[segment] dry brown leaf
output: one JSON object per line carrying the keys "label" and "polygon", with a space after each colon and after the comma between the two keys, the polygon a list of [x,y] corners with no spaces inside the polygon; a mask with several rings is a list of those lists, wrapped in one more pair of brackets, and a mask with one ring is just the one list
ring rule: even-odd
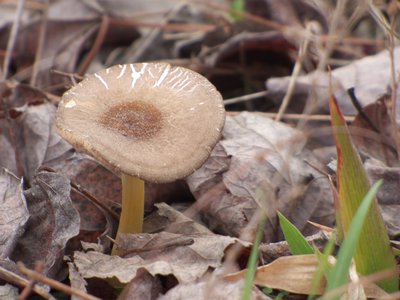
{"label": "dry brown leaf", "polygon": [[[332,83],[335,96],[339,103],[344,114],[355,114],[356,112],[346,91],[348,89],[354,87],[356,96],[362,106],[372,103],[382,95],[386,94],[391,84],[389,51],[385,50],[375,55],[368,56],[355,61],[348,65],[336,69],[331,72],[331,77],[328,73],[322,72],[315,72],[296,78],[296,83],[292,98],[297,101],[292,101],[294,106],[296,106],[295,112],[302,113],[304,103],[310,95],[321,113],[328,113],[329,89],[330,82]],[[290,77],[281,77],[279,78],[271,78],[266,81],[266,87],[268,91],[268,95],[274,99],[278,105],[287,91]],[[397,74],[400,70],[400,65],[399,61],[395,60],[395,73]],[[394,57],[399,57],[400,53],[400,47],[396,47],[394,51]],[[397,118],[400,119],[400,109],[397,113]],[[297,104],[302,103],[302,105]]]}
{"label": "dry brown leaf", "polygon": [[[99,21],[76,20],[72,22],[48,20],[45,42],[44,41],[43,52],[39,63],[40,67],[36,82],[36,86],[44,88],[59,84],[66,84],[69,80],[64,76],[60,76],[49,71],[54,69],[73,73],[85,42],[92,37],[99,25]],[[35,21],[22,27],[18,33],[14,51],[15,58],[13,61],[16,73],[15,78],[20,81],[25,80],[31,76],[31,68],[33,64],[38,45],[38,38],[41,25],[41,21]],[[5,49],[8,39],[7,34],[0,36],[0,48]]]}
{"label": "dry brown leaf", "polygon": [[363,154],[381,161],[391,167],[398,167],[400,163],[395,143],[399,129],[397,123],[394,127],[392,121],[388,107],[390,100],[390,95],[384,95],[374,102],[362,108],[362,113],[358,114],[352,123],[350,129],[353,140],[358,150],[362,152]]}
{"label": "dry brown leaf", "polygon": [[383,217],[388,230],[389,236],[394,239],[397,239],[400,235],[400,220],[399,218],[400,204],[398,200],[398,194],[400,190],[400,168],[396,167],[389,167],[384,165],[376,160],[368,159],[364,164],[368,176],[371,182],[375,182],[382,178],[383,180],[382,187],[378,190],[377,196]]}
{"label": "dry brown leaf", "polygon": [[[10,25],[11,25],[15,18],[15,15],[16,7],[8,4],[3,2],[0,2],[0,35],[4,35],[3,29],[5,32]],[[35,10],[25,9],[24,9],[21,16],[21,24],[26,24],[32,21],[38,14]]]}
{"label": "dry brown leaf", "polygon": [[[201,168],[188,177],[187,181],[198,202],[201,209],[209,223],[210,228],[231,236],[239,236],[248,224],[255,212],[261,209],[256,201],[264,201],[267,210],[268,224],[265,231],[265,242],[271,242],[282,239],[277,227],[276,210],[280,210],[286,216],[306,235],[318,231],[306,222],[309,220],[330,226],[334,219],[334,214],[330,187],[327,179],[304,161],[320,166],[311,152],[304,148],[306,140],[302,133],[286,125],[253,113],[243,112],[235,116],[227,116],[222,139],[213,151],[211,156]],[[258,197],[261,191],[264,197]]]}
{"label": "dry brown leaf", "polygon": [[0,164],[10,169],[13,173],[31,180],[36,171],[42,164],[55,165],[59,160],[68,158],[71,154],[71,146],[57,135],[52,127],[56,109],[52,103],[49,103],[45,95],[40,91],[24,84],[3,84],[5,105],[1,107],[7,111],[2,112],[10,118],[0,118],[0,129],[2,134],[0,137],[0,147],[6,155],[0,154],[1,159]]}
{"label": "dry brown leaf", "polygon": [[[85,292],[87,292],[86,288],[87,284],[87,282],[81,277],[79,273],[72,262],[68,262],[68,267],[70,284],[72,288]],[[71,298],[71,300],[79,300],[80,298],[72,295]]]}
{"label": "dry brown leaf", "polygon": [[[127,251],[131,257],[122,258],[117,256],[110,256],[100,253],[92,251],[87,253],[75,252],[74,257],[74,262],[80,273],[83,278],[93,278],[108,279],[113,285],[126,284],[134,278],[138,269],[143,268],[154,276],[158,274],[163,275],[174,275],[179,282],[190,282],[202,277],[211,268],[216,268],[221,266],[226,247],[239,241],[234,238],[211,234],[185,235],[181,235],[164,232],[157,234],[147,234],[125,235],[121,237],[121,242],[131,247]],[[123,247],[124,250],[130,247]]]}
{"label": "dry brown leaf", "polygon": [[[297,255],[295,256],[287,256],[281,257],[269,264],[264,266],[258,267],[255,275],[254,284],[266,287],[283,290],[294,293],[303,294],[310,294],[313,277],[318,267],[318,258],[314,255]],[[233,280],[237,280],[244,277],[247,271],[245,270],[225,276],[224,279],[231,281]],[[315,292],[318,294],[322,294],[324,292],[325,282],[323,281],[318,286]]]}
{"label": "dry brown leaf", "polygon": [[145,182],[145,212],[150,212],[154,211],[154,205],[157,203],[163,202],[168,204],[180,202],[179,203],[193,202],[194,198],[189,189],[186,182],[182,179],[176,181],[168,183],[155,183]]}
{"label": "dry brown leaf", "polygon": [[[97,162],[89,156],[79,153],[74,153],[68,160],[58,161],[56,166],[45,164],[52,167],[59,172],[63,174],[82,189],[88,192],[96,198],[100,202],[109,207],[117,207],[120,202],[121,196],[121,180],[118,176]],[[88,231],[95,231],[104,232],[106,225],[104,214],[95,204],[85,198],[73,193],[71,197],[82,218],[81,223],[81,230]]]}
{"label": "dry brown leaf", "polygon": [[[258,267],[255,274],[254,284],[259,286],[288,291],[292,293],[308,295],[313,292],[319,295],[324,294],[326,282],[324,277],[314,291],[311,289],[315,272],[316,272],[319,263],[315,254],[305,255],[283,256],[277,259],[270,264]],[[369,297],[375,298],[387,295],[386,293],[374,284],[368,284],[362,287],[359,282],[357,274],[352,274],[355,270],[350,271],[352,282],[348,285],[347,292],[347,299],[366,299],[361,297],[366,294]],[[246,270],[224,276],[224,280],[231,281],[241,280],[246,274]],[[335,258],[330,255],[330,262],[335,263]]]}
{"label": "dry brown leaf", "polygon": [[[287,241],[280,241],[282,242],[270,243],[261,243],[260,248],[259,246],[260,257],[265,264],[273,261],[283,256],[287,256],[291,255],[291,253]],[[313,235],[307,236],[306,239],[309,243],[315,246],[322,251],[325,247],[330,237],[331,236],[322,231],[320,231]]]}
{"label": "dry brown leaf", "polygon": [[18,289],[18,288],[13,286],[9,284],[5,284],[0,286],[0,299],[17,299],[19,294]]}
{"label": "dry brown leaf", "polygon": [[21,180],[16,177],[5,169],[0,169],[0,199],[2,199],[1,203],[0,218],[1,222],[0,229],[0,258],[5,259],[11,255],[18,240],[24,232],[25,225],[29,218],[29,214],[25,198],[22,191],[21,184]]}
{"label": "dry brown leaf", "polygon": [[[242,299],[244,280],[240,280],[233,282],[229,282],[215,278],[208,281],[180,284],[170,290],[164,295],[160,296],[157,300],[172,300],[181,299],[202,300],[206,299],[219,300],[237,300]],[[271,298],[267,296],[255,287],[254,286],[251,292],[250,299],[257,300],[270,300]]]}
{"label": "dry brown leaf", "polygon": [[132,299],[149,300],[157,299],[162,292],[162,284],[160,278],[153,276],[148,272],[144,269],[139,269],[134,279],[124,288],[122,292],[118,298],[118,300],[128,300]]}
{"label": "dry brown leaf", "polygon": [[182,234],[213,234],[210,230],[204,226],[194,221],[165,203],[159,203],[155,205],[158,210],[145,218],[144,225],[144,232],[148,233],[152,233],[162,231],[166,231],[171,233]]}
{"label": "dry brown leaf", "polygon": [[65,246],[69,239],[78,234],[79,230],[79,215],[72,205],[70,197],[70,183],[66,178],[56,173],[41,172],[36,175],[32,181],[32,186],[24,192],[29,212],[29,219],[26,224],[25,231],[18,241],[10,258],[15,261],[21,261],[32,269],[36,261],[42,261],[44,265],[44,273],[51,277],[55,275],[59,270],[63,257]]}

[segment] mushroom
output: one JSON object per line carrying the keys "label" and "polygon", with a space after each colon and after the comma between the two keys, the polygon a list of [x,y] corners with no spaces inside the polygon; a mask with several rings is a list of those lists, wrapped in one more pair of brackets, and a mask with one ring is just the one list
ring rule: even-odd
{"label": "mushroom", "polygon": [[121,175],[122,185],[122,208],[117,237],[117,241],[120,233],[137,233],[142,232],[144,209],[144,181],[159,183],[171,182],[189,175],[203,164],[220,138],[225,119],[225,111],[221,95],[209,81],[198,73],[182,67],[175,67],[165,63],[139,63],[133,64],[117,65],[88,76],[81,82],[64,93],[59,104],[56,120],[56,127],[60,135],[78,150],[90,155],[103,164]]}

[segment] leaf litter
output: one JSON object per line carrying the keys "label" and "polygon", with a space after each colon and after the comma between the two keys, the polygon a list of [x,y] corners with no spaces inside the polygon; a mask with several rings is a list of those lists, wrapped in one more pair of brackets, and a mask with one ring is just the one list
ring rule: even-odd
{"label": "leaf litter", "polygon": [[[12,79],[0,82],[0,192],[3,200],[0,213],[1,267],[21,276],[15,262],[21,261],[33,269],[38,261],[42,261],[44,275],[64,282],[76,289],[105,298],[116,298],[114,286],[125,286],[119,299],[205,299],[240,299],[244,280],[226,281],[221,276],[244,269],[257,224],[255,219],[261,207],[268,218],[260,251],[260,268],[290,253],[278,225],[276,210],[280,211],[321,248],[328,238],[308,221],[333,227],[334,217],[333,200],[324,164],[335,158],[328,152],[318,151],[331,142],[325,134],[312,136],[326,125],[311,123],[304,128],[271,120],[261,113],[235,112],[227,116],[223,136],[204,165],[184,181],[167,185],[147,185],[145,233],[125,236],[119,245],[126,253],[122,258],[108,255],[117,222],[114,216],[118,212],[121,190],[118,176],[89,157],[78,153],[57,135],[53,128],[54,117],[59,96],[87,71],[93,72],[112,64],[135,61],[168,60],[206,75],[227,98],[267,88],[267,96],[258,97],[256,101],[233,104],[233,111],[276,111],[288,89],[290,73],[304,38],[304,24],[313,19],[315,32],[324,42],[329,32],[332,8],[326,3],[314,5],[307,1],[246,1],[246,17],[233,22],[228,16],[229,9],[222,0],[212,5],[178,5],[172,1],[139,2],[131,1],[74,1],[58,0],[46,5],[31,0],[24,11],[11,60]],[[390,118],[390,96],[381,96],[390,93],[390,59],[379,43],[354,45],[344,42],[335,46],[334,59],[350,61],[345,67],[334,66],[332,77],[334,92],[346,114],[358,113],[353,124],[355,141],[361,153],[370,180],[385,179],[378,197],[390,236],[395,240],[399,235],[397,192],[399,188],[398,149],[393,140],[398,139],[398,129]],[[329,74],[315,69],[321,58],[323,43],[313,42],[294,86],[289,112],[302,113],[308,99],[315,99],[316,113],[327,113]],[[0,54],[2,58],[9,41],[15,7],[0,4]],[[9,283],[0,287],[2,295],[17,295],[16,282],[5,280]],[[346,90],[352,86],[363,109],[359,113],[352,104]],[[254,286],[251,299],[270,299]],[[295,277],[294,265],[280,268]],[[37,38],[44,23],[47,28],[42,42]],[[344,30],[346,17],[343,13],[337,30]],[[285,289],[285,280],[276,278],[279,288]],[[39,59],[35,58],[41,46],[43,50]],[[106,34],[98,29],[107,26]]]}

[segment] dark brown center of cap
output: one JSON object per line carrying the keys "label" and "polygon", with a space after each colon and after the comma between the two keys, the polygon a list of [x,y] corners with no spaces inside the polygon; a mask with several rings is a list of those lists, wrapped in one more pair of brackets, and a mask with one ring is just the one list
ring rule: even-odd
{"label": "dark brown center of cap", "polygon": [[143,140],[151,138],[159,132],[162,127],[162,116],[160,111],[154,106],[148,103],[141,101],[134,101],[136,102],[124,103],[113,106],[100,117],[100,122],[104,127],[113,129],[122,135],[135,139]]}

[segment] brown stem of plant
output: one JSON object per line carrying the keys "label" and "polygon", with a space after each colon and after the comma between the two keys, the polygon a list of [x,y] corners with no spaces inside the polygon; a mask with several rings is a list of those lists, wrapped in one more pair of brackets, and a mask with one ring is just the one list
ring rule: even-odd
{"label": "brown stem of plant", "polygon": [[90,51],[85,59],[81,65],[78,72],[79,75],[83,76],[86,72],[89,67],[90,64],[93,60],[95,56],[98,52],[102,44],[103,43],[109,27],[109,18],[106,14],[102,17],[102,21],[98,32],[94,43]]}
{"label": "brown stem of plant", "polygon": [[25,3],[25,0],[19,0],[18,3],[15,16],[11,30],[10,36],[7,44],[7,48],[6,53],[3,64],[3,80],[6,80],[8,76],[11,59],[15,45],[19,28],[21,18]]}
{"label": "brown stem of plant", "polygon": [[43,11],[41,22],[39,35],[38,40],[38,44],[35,56],[35,59],[32,70],[32,75],[30,80],[30,84],[31,86],[35,86],[38,73],[39,73],[41,60],[42,55],[45,42],[45,38],[46,34],[48,17],[48,8],[49,0],[45,0],[45,8]]}

